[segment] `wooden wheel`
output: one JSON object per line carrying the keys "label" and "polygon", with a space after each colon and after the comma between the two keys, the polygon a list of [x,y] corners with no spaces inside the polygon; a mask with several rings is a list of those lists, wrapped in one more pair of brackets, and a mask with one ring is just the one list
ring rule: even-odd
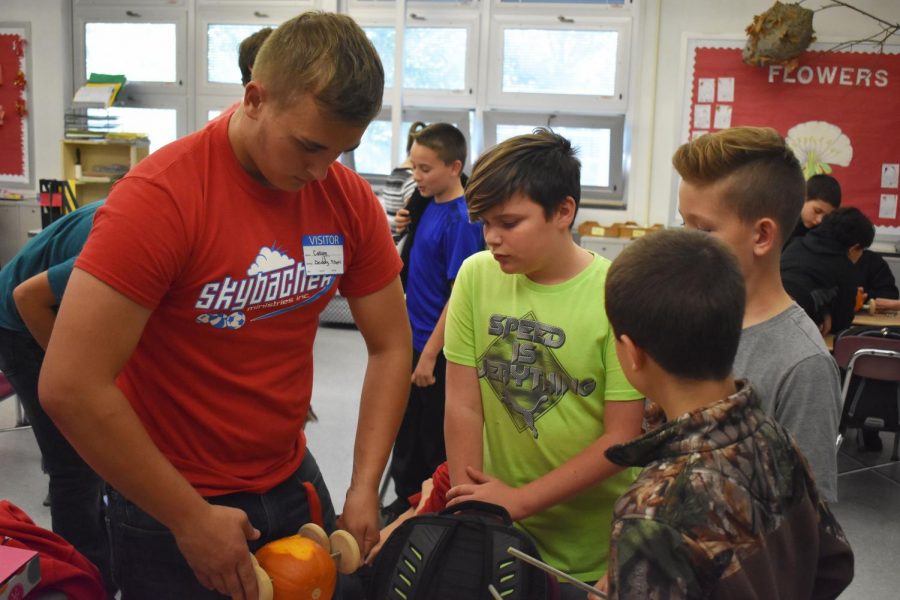
{"label": "wooden wheel", "polygon": [[257,580],[258,588],[258,596],[259,600],[273,600],[274,594],[273,586],[271,578],[265,570],[260,565],[255,556],[251,553],[251,560]]}
{"label": "wooden wheel", "polygon": [[354,537],[348,532],[344,530],[336,530],[330,535],[331,552],[336,561],[338,571],[343,574],[349,574],[355,572],[359,567],[361,563],[361,557],[358,545]]}
{"label": "wooden wheel", "polygon": [[310,522],[303,525],[298,532],[300,536],[309,539],[330,552],[330,542],[328,536],[322,527],[314,523]]}

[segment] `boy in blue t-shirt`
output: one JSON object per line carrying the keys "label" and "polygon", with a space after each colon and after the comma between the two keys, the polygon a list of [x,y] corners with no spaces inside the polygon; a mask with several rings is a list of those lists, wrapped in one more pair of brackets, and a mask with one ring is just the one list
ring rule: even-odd
{"label": "boy in blue t-shirt", "polygon": [[454,279],[464,259],[484,247],[479,224],[470,223],[460,178],[466,158],[466,139],[455,126],[445,123],[433,123],[415,134],[410,153],[413,175],[419,193],[428,200],[419,222],[415,224],[415,238],[409,253],[406,293],[407,305],[413,336],[413,371],[408,405],[394,446],[390,470],[399,500],[387,510],[387,520],[409,508],[407,498],[419,491],[421,485],[446,458],[443,433],[445,360],[442,352],[447,304]]}

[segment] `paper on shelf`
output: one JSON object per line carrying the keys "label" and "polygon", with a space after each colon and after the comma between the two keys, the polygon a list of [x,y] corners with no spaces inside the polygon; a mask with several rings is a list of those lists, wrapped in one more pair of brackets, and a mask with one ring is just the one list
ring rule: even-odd
{"label": "paper on shelf", "polygon": [[77,90],[73,99],[73,104],[98,106],[108,108],[112,103],[121,84],[101,84],[87,83]]}

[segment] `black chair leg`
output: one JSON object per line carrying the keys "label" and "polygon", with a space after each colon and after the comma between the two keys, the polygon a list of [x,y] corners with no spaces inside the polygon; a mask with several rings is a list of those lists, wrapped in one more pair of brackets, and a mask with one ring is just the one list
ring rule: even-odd
{"label": "black chair leg", "polygon": [[896,431],[894,436],[893,453],[892,451],[891,460],[896,461],[900,460],[900,455],[898,455],[898,445],[900,445],[900,431]]}

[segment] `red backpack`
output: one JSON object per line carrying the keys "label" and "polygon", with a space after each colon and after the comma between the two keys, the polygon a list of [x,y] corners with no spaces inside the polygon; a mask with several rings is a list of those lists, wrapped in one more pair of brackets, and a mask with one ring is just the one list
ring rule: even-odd
{"label": "red backpack", "polygon": [[81,554],[68,542],[57,534],[36,525],[25,512],[7,500],[0,500],[0,539],[4,540],[5,545],[39,552],[41,581],[31,593],[35,595],[41,591],[57,591],[63,593],[70,600],[96,600],[107,596],[98,568]]}

